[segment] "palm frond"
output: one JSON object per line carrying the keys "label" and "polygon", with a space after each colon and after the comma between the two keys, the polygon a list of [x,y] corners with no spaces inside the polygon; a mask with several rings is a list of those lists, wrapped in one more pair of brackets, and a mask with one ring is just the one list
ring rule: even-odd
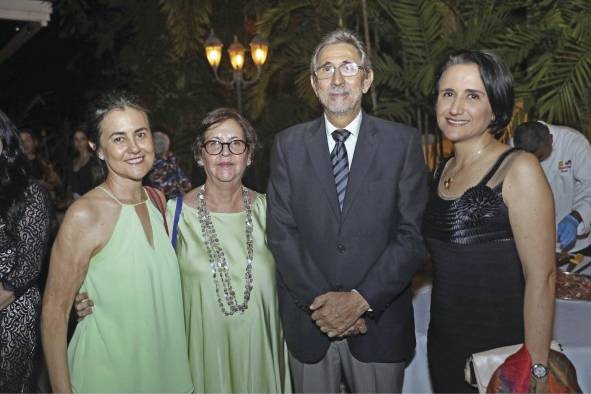
{"label": "palm frond", "polygon": [[179,56],[182,56],[201,51],[202,44],[206,37],[209,31],[210,17],[212,10],[212,0],[160,0],[160,8],[165,17],[168,29],[172,38],[174,53]]}

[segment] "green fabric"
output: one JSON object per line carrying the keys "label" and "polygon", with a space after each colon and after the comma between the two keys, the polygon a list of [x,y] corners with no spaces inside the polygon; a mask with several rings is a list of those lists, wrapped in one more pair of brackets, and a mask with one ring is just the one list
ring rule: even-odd
{"label": "green fabric", "polygon": [[161,213],[148,201],[148,208],[153,235],[154,249],[149,243],[133,205],[122,205],[120,214],[110,239],[103,249],[92,258],[81,291],[87,291],[94,304],[93,313],[78,324],[68,348],[68,360],[73,392],[192,392],[182,306],[182,294],[178,264],[173,250],[164,228]]}
{"label": "green fabric", "polygon": [[[218,305],[214,283],[196,209],[184,204],[180,218],[177,251],[181,272],[191,371],[196,392],[232,392],[237,393],[292,392],[288,364],[288,355],[282,332],[278,310],[274,260],[265,240],[266,202],[264,195],[258,195],[253,204],[253,223],[254,254],[253,271],[254,284],[247,311],[241,315],[225,316]],[[229,265],[232,283],[240,304],[243,300],[246,253],[245,212],[235,213],[212,213],[212,220]],[[168,217],[173,218],[176,201],[168,201]]]}

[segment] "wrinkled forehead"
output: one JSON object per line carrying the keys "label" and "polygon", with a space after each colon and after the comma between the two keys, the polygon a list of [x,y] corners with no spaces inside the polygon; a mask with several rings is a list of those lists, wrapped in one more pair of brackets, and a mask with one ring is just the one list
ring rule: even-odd
{"label": "wrinkled forehead", "polygon": [[320,50],[317,61],[317,67],[327,63],[331,63],[335,65],[338,65],[344,62],[354,62],[360,65],[361,61],[361,55],[357,49],[353,45],[346,43],[336,43],[327,45]]}

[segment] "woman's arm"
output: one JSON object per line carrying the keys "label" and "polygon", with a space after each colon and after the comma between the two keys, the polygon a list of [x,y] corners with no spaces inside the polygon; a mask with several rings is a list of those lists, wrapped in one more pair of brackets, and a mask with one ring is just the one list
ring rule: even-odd
{"label": "woman's arm", "polygon": [[97,234],[92,228],[96,223],[98,216],[90,205],[85,200],[79,200],[68,210],[52,249],[48,278],[44,295],[41,322],[42,342],[53,392],[71,392],[71,387],[67,361],[67,331],[69,315],[74,298],[83,281],[86,274],[90,258],[96,247]]}
{"label": "woman's arm", "polygon": [[551,338],[554,313],[556,268],[554,247],[556,241],[553,196],[545,176],[536,158],[528,153],[521,153],[515,160],[507,174],[503,188],[503,197],[509,209],[509,217],[525,277],[524,317],[525,329],[525,342],[534,363],[547,364],[549,345]]}

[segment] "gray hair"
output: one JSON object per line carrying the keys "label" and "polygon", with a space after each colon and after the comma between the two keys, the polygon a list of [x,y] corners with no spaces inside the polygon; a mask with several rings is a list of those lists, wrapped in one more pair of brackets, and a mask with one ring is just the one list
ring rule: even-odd
{"label": "gray hair", "polygon": [[365,46],[357,34],[349,30],[344,29],[340,29],[331,32],[325,36],[317,46],[311,60],[310,67],[311,75],[314,75],[318,65],[318,59],[320,51],[326,46],[335,44],[344,43],[352,45],[357,50],[361,60],[361,65],[366,71],[372,69],[371,61],[365,49]]}
{"label": "gray hair", "polygon": [[168,151],[170,147],[170,140],[168,136],[164,133],[160,131],[155,131],[153,134],[154,147],[155,153],[156,158],[159,159],[163,157]]}

